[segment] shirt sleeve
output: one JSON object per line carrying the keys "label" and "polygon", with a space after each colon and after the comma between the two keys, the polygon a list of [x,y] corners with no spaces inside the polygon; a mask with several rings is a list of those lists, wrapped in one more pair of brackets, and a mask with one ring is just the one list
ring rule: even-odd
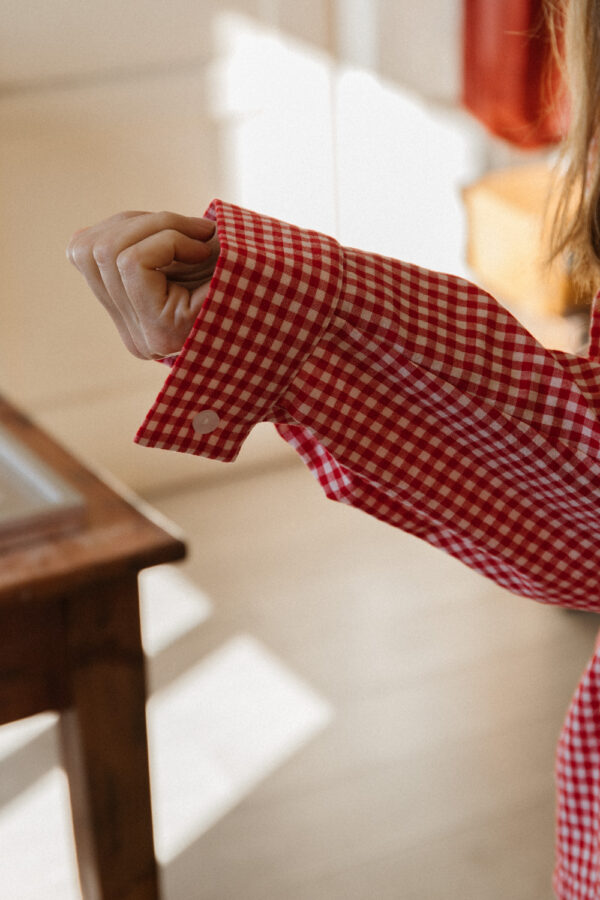
{"label": "shirt sleeve", "polygon": [[224,461],[234,460],[251,428],[260,421],[272,422],[281,436],[295,448],[330,498],[356,507],[447,552],[514,593],[575,608],[600,609],[600,346],[600,318],[595,301],[587,358],[542,347],[510,313],[488,293],[465,280],[372,253],[341,247],[335,239],[215,200],[206,214],[216,220],[221,251],[209,294],[181,353],[173,361],[163,388],[135,438],[139,444],[190,453]]}

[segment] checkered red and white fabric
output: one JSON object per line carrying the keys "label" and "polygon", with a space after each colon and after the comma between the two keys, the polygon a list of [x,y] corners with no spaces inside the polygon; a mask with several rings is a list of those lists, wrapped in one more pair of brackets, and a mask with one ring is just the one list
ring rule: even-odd
{"label": "checkered red and white fabric", "polygon": [[[164,387],[135,438],[138,443],[233,462],[253,425],[266,420],[295,448],[331,499],[353,505],[438,547],[513,592],[535,600],[577,609],[600,610],[600,306],[594,305],[588,358],[545,349],[489,294],[465,280],[374,254],[341,247],[334,239],[215,200],[206,214],[216,220],[221,252],[208,297],[181,353],[173,360]],[[595,656],[573,700],[559,746],[557,771],[559,799],[555,888],[561,900],[600,900],[600,662]]]}

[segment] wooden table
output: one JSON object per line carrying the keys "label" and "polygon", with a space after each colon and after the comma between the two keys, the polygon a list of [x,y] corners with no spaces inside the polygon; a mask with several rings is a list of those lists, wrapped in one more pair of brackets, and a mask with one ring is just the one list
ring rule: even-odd
{"label": "wooden table", "polygon": [[137,574],[143,568],[182,559],[186,547],[171,525],[134,497],[92,473],[10,404],[0,398],[0,422],[44,460],[88,500],[88,517],[85,527],[71,535],[6,551],[0,558],[0,725],[48,710],[58,710],[61,747],[69,784],[80,881],[84,900],[148,900],[159,896],[152,827],[145,708],[146,692],[144,659],[141,642]]}

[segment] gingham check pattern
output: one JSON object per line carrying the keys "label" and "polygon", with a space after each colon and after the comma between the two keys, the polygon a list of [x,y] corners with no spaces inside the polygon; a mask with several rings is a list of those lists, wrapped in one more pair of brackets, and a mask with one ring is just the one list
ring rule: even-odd
{"label": "gingham check pattern", "polygon": [[[253,425],[266,420],[295,448],[331,499],[352,505],[443,550],[513,592],[539,601],[579,609],[600,610],[600,309],[595,301],[588,358],[545,349],[492,296],[465,280],[370,253],[344,248],[331,238],[215,200],[206,214],[216,220],[222,251],[203,310],[135,439],[138,443],[232,462]],[[600,900],[600,660],[594,656],[569,710],[557,755],[558,811],[556,890],[560,900]],[[205,408],[218,413],[220,426],[207,435],[195,435],[191,418]]]}

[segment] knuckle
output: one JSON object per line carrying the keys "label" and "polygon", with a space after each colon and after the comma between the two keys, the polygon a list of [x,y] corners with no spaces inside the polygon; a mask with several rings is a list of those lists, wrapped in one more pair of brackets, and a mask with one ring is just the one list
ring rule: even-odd
{"label": "knuckle", "polygon": [[133,270],[137,268],[139,264],[139,255],[137,252],[135,247],[130,247],[117,254],[116,263],[118,269],[121,274],[126,275],[130,274]]}
{"label": "knuckle", "polygon": [[101,267],[108,265],[111,261],[113,254],[111,246],[107,243],[103,241],[99,241],[93,246],[92,253],[93,257],[98,266]]}
{"label": "knuckle", "polygon": [[158,223],[163,230],[169,228],[173,229],[173,213],[167,210],[163,210],[156,213]]}
{"label": "knuckle", "polygon": [[75,264],[75,246],[73,241],[70,241],[66,248],[66,251],[65,251],[67,259],[72,263]]}
{"label": "knuckle", "polygon": [[69,257],[71,261],[78,269],[82,269],[88,266],[90,259],[90,251],[88,246],[82,241],[74,241],[69,248]]}
{"label": "knuckle", "polygon": [[142,336],[136,333],[130,333],[125,329],[120,329],[120,333],[122,341],[130,354],[140,359],[146,359],[147,355],[143,349],[145,346],[145,342]]}
{"label": "knuckle", "polygon": [[85,240],[85,237],[88,232],[89,228],[83,228],[75,230],[71,235],[68,246],[71,247]]}
{"label": "knuckle", "polygon": [[148,337],[148,346],[153,356],[162,357],[176,354],[179,350],[178,342],[173,334],[159,329],[154,329]]}
{"label": "knuckle", "polygon": [[78,241],[76,235],[73,235],[70,240],[67,246],[66,251],[67,256],[70,260],[74,260],[75,249],[78,245]]}

